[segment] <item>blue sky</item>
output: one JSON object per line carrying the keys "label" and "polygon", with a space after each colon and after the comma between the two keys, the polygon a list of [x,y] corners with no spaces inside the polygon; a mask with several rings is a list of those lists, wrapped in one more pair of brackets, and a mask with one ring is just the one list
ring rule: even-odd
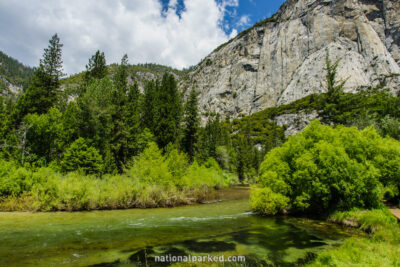
{"label": "blue sky", "polygon": [[104,51],[108,63],[119,62],[122,56],[127,52],[130,63],[156,63],[171,66],[179,69],[195,65],[218,46],[227,41],[241,31],[251,26],[255,23],[270,16],[276,12],[284,1],[280,0],[98,0],[20,0],[16,1],[0,0],[0,50],[29,66],[37,66],[49,39],[54,33],[58,33],[63,44],[63,51],[64,71],[69,74],[77,73],[83,70],[89,58],[98,50]]}
{"label": "blue sky", "polygon": [[[230,26],[226,30],[226,32],[230,32],[232,29],[236,28],[239,32],[245,29],[261,20],[268,18],[274,14],[285,1],[283,0],[239,0],[239,7],[228,7],[229,13],[225,14],[224,21],[225,25]],[[242,17],[245,16],[249,18],[248,25],[239,25]]]}
{"label": "blue sky", "polygon": [[[238,6],[227,6],[226,11],[223,22],[223,29],[228,35],[235,29],[239,32],[246,29],[250,26],[253,25],[259,21],[268,18],[274,14],[285,1],[283,0],[238,0]],[[178,0],[178,5],[177,14],[179,15],[185,9],[184,0]],[[159,0],[162,2],[164,11],[168,10],[168,5],[171,0]],[[215,0],[220,4],[222,4],[223,0]]]}

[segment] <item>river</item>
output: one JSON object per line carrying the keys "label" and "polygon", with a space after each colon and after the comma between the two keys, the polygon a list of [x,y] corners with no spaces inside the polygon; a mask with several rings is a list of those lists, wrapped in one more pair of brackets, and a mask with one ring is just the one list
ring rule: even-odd
{"label": "river", "polygon": [[[255,266],[272,264],[281,266],[306,263],[322,250],[340,244],[348,234],[335,225],[320,221],[288,217],[276,217],[272,218],[262,217],[252,213],[249,208],[247,188],[233,188],[222,191],[220,195],[222,201],[215,203],[163,209],[141,209],[81,212],[26,213],[22,212],[0,213],[0,266],[160,266],[155,263],[155,256],[174,255],[209,255],[228,258],[230,256],[246,256],[246,266]],[[230,266],[226,262],[223,266]]]}

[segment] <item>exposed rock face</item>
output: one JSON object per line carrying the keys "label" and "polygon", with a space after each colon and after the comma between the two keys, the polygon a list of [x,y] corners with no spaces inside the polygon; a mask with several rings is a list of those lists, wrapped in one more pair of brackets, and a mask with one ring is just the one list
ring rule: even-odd
{"label": "exposed rock face", "polygon": [[6,86],[6,89],[1,91],[0,90],[0,95],[6,96],[13,95],[17,95],[21,93],[23,91],[21,86],[19,86],[12,84],[6,79],[0,75],[0,79],[2,83]]}
{"label": "exposed rock face", "polygon": [[[289,103],[313,93],[325,92],[325,58],[328,50],[332,61],[341,59],[338,71],[339,79],[348,79],[344,91],[353,92],[359,87],[373,84],[375,79],[381,75],[387,75],[400,72],[400,0],[288,0],[270,21],[254,27],[217,49],[201,62],[189,76],[189,80],[181,83],[181,87],[195,87],[200,93],[199,105],[203,116],[210,111],[234,118],[260,111],[268,107]],[[394,91],[399,91],[400,78],[395,78],[391,85]]]}
{"label": "exposed rock face", "polygon": [[317,111],[313,111],[310,113],[302,112],[298,114],[285,114],[278,116],[274,118],[274,122],[281,127],[286,126],[285,135],[287,137],[296,134],[300,132],[313,120],[318,118],[318,114]]}

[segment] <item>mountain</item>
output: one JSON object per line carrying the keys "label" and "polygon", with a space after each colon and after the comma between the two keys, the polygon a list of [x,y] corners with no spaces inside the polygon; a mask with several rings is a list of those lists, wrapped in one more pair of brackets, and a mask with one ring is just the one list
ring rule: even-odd
{"label": "mountain", "polygon": [[17,60],[11,57],[0,51],[0,95],[7,95],[11,93],[16,93],[20,92],[27,87],[29,81],[33,74],[33,68],[24,65]]}
{"label": "mountain", "polygon": [[[275,15],[270,18],[260,22],[219,47],[203,60],[188,74],[188,78],[180,83],[181,88],[195,87],[199,94],[199,103],[203,118],[210,114],[219,113],[226,117],[237,118],[260,111],[266,108],[287,104],[311,94],[325,92],[326,60],[327,52],[333,62],[340,59],[338,74],[339,79],[346,80],[345,92],[354,92],[360,87],[373,85],[379,77],[400,72],[400,0],[288,0]],[[400,77],[392,79],[389,85],[393,91],[399,91]]]}
{"label": "mountain", "polygon": [[[158,79],[162,78],[163,74],[167,72],[173,74],[177,80],[184,80],[187,76],[187,71],[174,69],[170,67],[152,63],[144,63],[146,64],[128,65],[128,84],[138,83],[139,89],[143,91],[145,81]],[[83,82],[84,78],[85,72],[77,73],[66,78],[61,81],[63,89],[66,90],[74,91],[74,88],[76,88]],[[112,76],[115,72],[117,68],[117,64],[112,64],[108,66],[108,73]]]}

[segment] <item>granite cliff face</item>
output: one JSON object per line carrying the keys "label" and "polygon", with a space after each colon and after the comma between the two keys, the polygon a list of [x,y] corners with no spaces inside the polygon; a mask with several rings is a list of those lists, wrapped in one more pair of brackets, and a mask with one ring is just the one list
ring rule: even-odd
{"label": "granite cliff face", "polygon": [[[234,118],[260,111],[266,108],[289,103],[313,93],[325,92],[325,59],[328,50],[332,60],[342,59],[338,70],[339,79],[347,79],[345,91],[353,92],[359,87],[373,84],[378,76],[400,73],[400,0],[288,0],[273,17],[240,34],[234,39],[218,48],[203,60],[189,75],[189,79],[180,83],[182,89],[194,86],[200,94],[199,98],[200,110],[205,118],[207,113],[217,113]],[[399,90],[400,78],[395,78],[390,85],[394,92]]]}
{"label": "granite cliff face", "polygon": [[22,93],[23,91],[23,90],[22,86],[15,85],[11,83],[6,79],[0,75],[0,96],[4,96],[6,97],[11,96],[15,96]]}

